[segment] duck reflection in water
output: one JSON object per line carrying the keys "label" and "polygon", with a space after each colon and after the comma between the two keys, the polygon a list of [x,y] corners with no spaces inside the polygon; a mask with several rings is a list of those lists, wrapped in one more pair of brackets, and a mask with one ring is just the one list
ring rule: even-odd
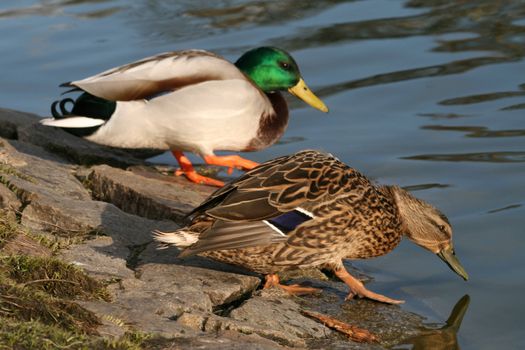
{"label": "duck reflection in water", "polygon": [[419,350],[458,350],[460,349],[457,338],[457,334],[461,325],[462,321],[470,303],[470,299],[469,295],[464,295],[455,305],[445,325],[437,329],[425,329],[420,335],[408,338],[402,341],[399,345],[394,347],[393,349],[400,350],[404,349]]}

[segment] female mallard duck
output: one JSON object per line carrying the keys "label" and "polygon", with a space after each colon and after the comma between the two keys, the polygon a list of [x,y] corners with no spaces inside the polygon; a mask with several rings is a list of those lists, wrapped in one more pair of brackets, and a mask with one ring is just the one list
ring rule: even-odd
{"label": "female mallard duck", "polygon": [[[206,51],[194,50],[164,53],[106,71],[90,77],[60,85],[85,92],[75,100],[69,98],[53,103],[51,110],[54,118],[43,119],[41,124],[58,127],[94,142],[114,147],[133,148],[150,148],[171,150],[181,167],[182,172],[193,182],[221,186],[224,182],[198,175],[183,151],[189,151],[201,155],[206,163],[248,170],[258,164],[235,155],[227,156],[214,156],[214,150],[253,151],[268,147],[278,140],[288,124],[288,107],[279,90],[287,90],[307,103],[324,112],[329,111],[324,103],[311,92],[301,77],[297,64],[287,52],[273,47],[261,47],[247,52],[233,64],[219,56]],[[65,110],[68,103],[74,104],[71,111]],[[61,114],[56,110],[58,104]]]}
{"label": "female mallard duck", "polygon": [[455,256],[452,241],[452,228],[445,215],[429,204],[414,197],[406,191],[396,186],[376,186],[361,174],[330,155],[310,150],[272,160],[258,166],[216,192],[190,213],[194,219],[188,226],[174,232],[155,232],[155,239],[165,245],[173,245],[182,248],[181,257],[199,254],[224,262],[241,266],[266,275],[265,288],[276,285],[293,293],[310,292],[312,288],[280,285],[276,273],[285,269],[317,267],[330,269],[349,286],[351,291],[349,297],[360,296],[388,303],[398,303],[402,302],[367,290],[361,282],[350,275],[343,266],[342,259],[365,259],[386,254],[397,246],[403,235],[422,247],[435,253],[449,265],[455,272],[466,280],[468,276]]}

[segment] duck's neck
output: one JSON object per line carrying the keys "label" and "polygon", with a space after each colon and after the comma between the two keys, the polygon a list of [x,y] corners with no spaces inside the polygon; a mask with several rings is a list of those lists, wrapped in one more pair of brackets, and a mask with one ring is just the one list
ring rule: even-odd
{"label": "duck's neck", "polygon": [[397,186],[387,186],[390,190],[396,203],[398,214],[399,219],[401,222],[403,233],[405,235],[412,239],[412,234],[419,226],[418,219],[421,215],[421,201],[414,197],[407,191]]}
{"label": "duck's neck", "polygon": [[264,93],[272,107],[263,112],[260,118],[258,132],[256,138],[250,142],[247,150],[252,151],[263,149],[275,143],[282,135],[287,127],[289,116],[287,104],[282,94],[278,92],[272,93]]}

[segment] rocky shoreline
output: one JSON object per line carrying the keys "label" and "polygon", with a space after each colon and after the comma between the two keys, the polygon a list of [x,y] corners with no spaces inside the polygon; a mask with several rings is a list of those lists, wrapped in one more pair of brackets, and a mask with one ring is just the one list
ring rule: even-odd
{"label": "rocky shoreline", "polygon": [[[154,348],[175,349],[273,349],[294,348],[381,349],[395,345],[410,337],[425,336],[422,317],[405,311],[400,306],[384,305],[366,300],[344,301],[346,286],[315,271],[294,277],[304,282],[328,289],[320,295],[301,298],[291,297],[278,290],[260,290],[261,277],[199,257],[182,260],[176,258],[176,249],[157,250],[151,238],[151,230],[176,230],[183,215],[207,196],[214,189],[191,184],[184,179],[168,175],[161,168],[143,160],[156,152],[118,150],[93,144],[56,129],[40,126],[36,115],[0,108],[0,208],[23,228],[43,237],[60,237],[62,247],[51,253],[35,244],[24,244],[15,237],[0,247],[0,255],[53,255],[84,270],[87,275],[105,284],[111,300],[75,300],[79,305],[95,314],[100,323],[93,336],[117,338],[132,330],[154,335],[167,340]],[[300,313],[302,309],[328,313],[376,333],[380,339],[378,344],[357,344]]]}

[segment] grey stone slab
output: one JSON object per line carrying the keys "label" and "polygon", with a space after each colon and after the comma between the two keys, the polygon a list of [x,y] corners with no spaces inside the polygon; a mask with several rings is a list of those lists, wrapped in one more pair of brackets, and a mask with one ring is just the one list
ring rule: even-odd
{"label": "grey stone slab", "polygon": [[152,219],[164,219],[179,220],[207,197],[214,190],[208,187],[191,184],[184,178],[176,179],[172,176],[165,176],[145,171],[128,171],[111,167],[106,165],[92,166],[86,182],[95,197],[114,204],[126,212]]}
{"label": "grey stone slab", "polygon": [[205,294],[210,300],[211,306],[202,307],[204,311],[212,311],[212,308],[229,303],[253,292],[260,282],[260,279],[252,276],[242,275],[196,267],[171,264],[170,265],[158,264],[146,264],[139,267],[136,272],[140,274],[140,279],[159,290],[167,290],[179,293],[186,293]]}
{"label": "grey stone slab", "polygon": [[134,278],[134,271],[127,267],[126,257],[129,256],[129,249],[122,245],[114,244],[114,240],[110,237],[102,236],[87,241],[80,244],[75,244],[60,252],[60,257],[69,262],[81,268],[93,277],[104,279],[112,279],[117,278],[121,279],[130,278]]}
{"label": "grey stone slab", "polygon": [[18,139],[18,130],[19,128],[34,124],[39,121],[39,116],[29,113],[2,108],[0,108],[0,137],[11,139]]}
{"label": "grey stone slab", "polygon": [[[133,156],[124,149],[113,148],[100,145],[83,139],[68,133],[58,128],[45,126],[38,123],[28,125],[19,127],[17,130],[19,140],[23,142],[39,146],[55,154],[76,164],[88,165],[99,164],[110,164],[114,166],[123,167],[135,164],[144,164],[143,160]],[[151,153],[151,156],[161,153],[157,151]]]}

